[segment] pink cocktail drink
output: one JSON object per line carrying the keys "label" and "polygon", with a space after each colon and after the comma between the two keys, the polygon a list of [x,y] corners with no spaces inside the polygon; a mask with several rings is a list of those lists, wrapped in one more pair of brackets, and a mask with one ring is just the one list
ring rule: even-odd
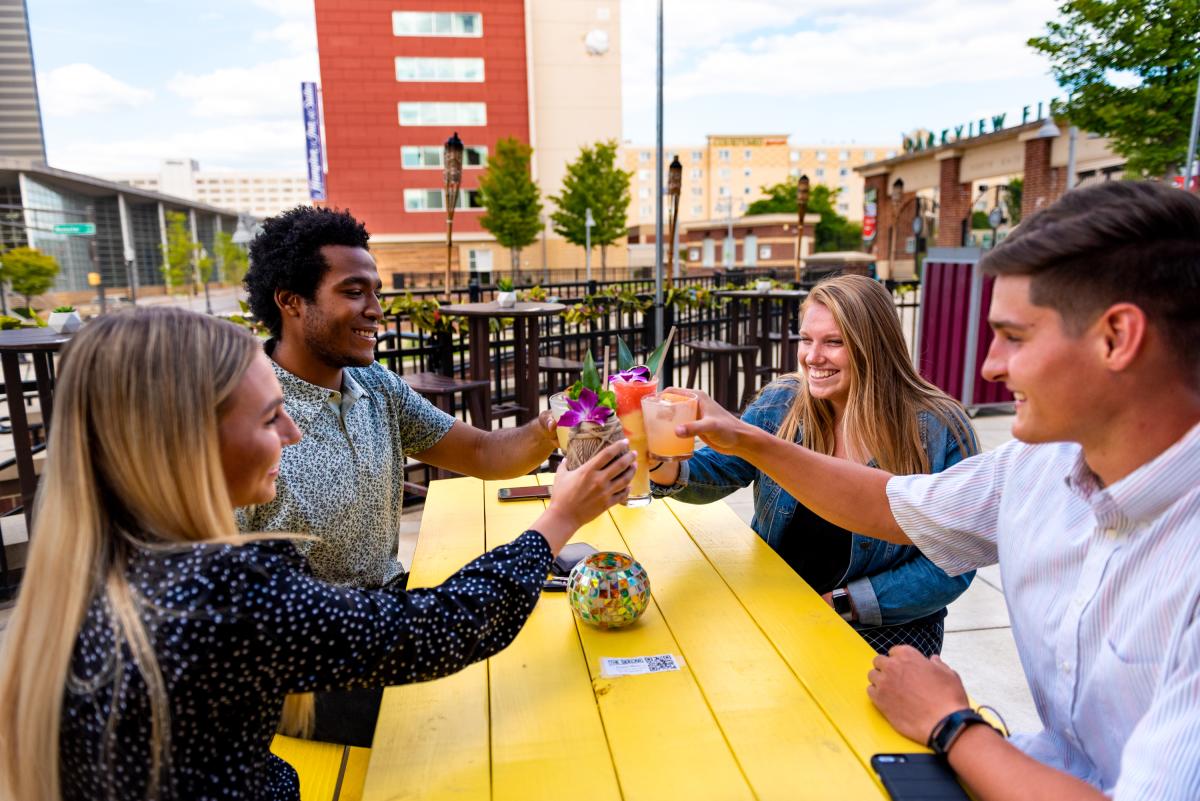
{"label": "pink cocktail drink", "polygon": [[655,378],[645,381],[630,381],[615,376],[609,385],[617,397],[617,412],[631,449],[637,452],[637,465],[635,475],[630,486],[630,494],[625,506],[642,506],[650,503],[651,498],[649,468],[649,451],[642,407],[642,399],[657,392],[658,382]]}
{"label": "pink cocktail drink", "polygon": [[685,390],[670,390],[660,395],[643,397],[642,402],[643,415],[650,457],[660,461],[684,461],[692,457],[694,449],[694,437],[678,437],[675,432],[676,426],[697,420],[698,397],[695,393]]}

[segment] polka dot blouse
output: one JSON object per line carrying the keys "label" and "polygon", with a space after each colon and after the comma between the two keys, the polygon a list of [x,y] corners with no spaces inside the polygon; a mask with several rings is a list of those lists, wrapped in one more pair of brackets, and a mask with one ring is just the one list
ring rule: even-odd
{"label": "polka dot blouse", "polygon": [[[270,541],[237,546],[200,545],[171,552],[142,551],[133,558],[127,576],[141,602],[141,618],[150,633],[169,699],[170,735],[160,797],[166,799],[300,799],[296,771],[268,751],[286,694],[419,682],[447,675],[499,651],[511,642],[536,604],[552,555],[543,536],[529,530],[512,542],[482,555],[435,589],[365,591],[329,585],[315,579],[290,542]],[[105,598],[92,601],[78,637],[65,695],[61,725],[61,779],[65,799],[144,799],[149,773],[150,708],[143,683],[127,647],[115,654],[111,611]],[[105,733],[114,708],[118,716],[112,738]]]}

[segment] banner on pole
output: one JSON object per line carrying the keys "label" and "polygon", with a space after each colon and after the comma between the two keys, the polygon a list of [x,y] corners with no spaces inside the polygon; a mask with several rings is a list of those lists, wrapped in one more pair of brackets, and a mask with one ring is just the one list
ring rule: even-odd
{"label": "banner on pole", "polygon": [[315,82],[302,82],[302,97],[306,143],[306,157],[309,191],[311,200],[326,201],[326,188],[321,137],[321,126],[317,86]]}

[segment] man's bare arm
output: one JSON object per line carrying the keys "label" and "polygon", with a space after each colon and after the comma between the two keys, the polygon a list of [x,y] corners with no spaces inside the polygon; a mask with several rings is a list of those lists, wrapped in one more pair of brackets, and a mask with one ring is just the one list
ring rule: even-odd
{"label": "man's bare arm", "polygon": [[459,473],[485,479],[502,479],[527,474],[542,464],[557,445],[549,413],[544,411],[541,417],[519,427],[486,432],[457,420],[450,430],[436,444],[413,456],[423,462]]}

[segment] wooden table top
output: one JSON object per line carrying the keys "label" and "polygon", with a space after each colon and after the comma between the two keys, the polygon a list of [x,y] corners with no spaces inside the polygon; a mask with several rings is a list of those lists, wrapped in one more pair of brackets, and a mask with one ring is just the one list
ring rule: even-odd
{"label": "wooden table top", "polygon": [[0,331],[0,351],[30,352],[37,351],[56,351],[72,338],[70,334],[60,334],[48,328],[23,328]]}
{"label": "wooden table top", "polygon": [[[617,507],[581,529],[574,540],[634,555],[648,571],[653,601],[635,625],[614,632],[594,629],[575,618],[564,593],[546,593],[510,648],[451,677],[386,690],[363,792],[364,801],[391,799],[555,799],[578,797],[591,801],[689,799],[887,799],[868,764],[874,753],[926,751],[896,732],[875,709],[864,692],[874,651],[723,502],[699,506],[658,499],[643,509]],[[517,537],[543,510],[545,501],[497,502],[497,488],[553,481],[550,473],[495,483],[467,478],[431,482],[408,586],[435,586],[480,553]],[[680,670],[611,678],[600,676],[601,658],[673,654],[684,663]]]}
{"label": "wooden table top", "polygon": [[439,310],[444,314],[455,315],[469,317],[524,317],[541,316],[558,313],[567,308],[564,304],[545,302],[518,302],[513,307],[503,308],[495,301],[479,303],[453,304],[442,306]]}

